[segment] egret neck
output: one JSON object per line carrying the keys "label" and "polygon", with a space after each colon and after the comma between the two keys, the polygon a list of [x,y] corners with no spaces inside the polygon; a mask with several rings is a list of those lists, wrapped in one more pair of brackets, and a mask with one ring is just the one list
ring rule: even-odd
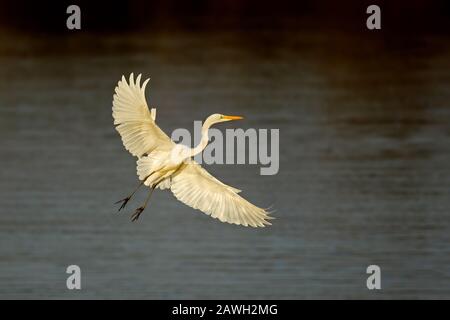
{"label": "egret neck", "polygon": [[191,148],[190,157],[193,157],[198,154],[202,152],[206,147],[209,141],[208,132],[209,129],[212,124],[211,122],[208,122],[209,117],[203,124],[202,126],[201,135],[201,140],[198,145],[194,148]]}
{"label": "egret neck", "polygon": [[200,142],[195,148],[191,149],[190,153],[190,157],[193,157],[198,154],[202,152],[206,147],[209,141],[208,132],[209,129],[213,124],[223,122],[234,120],[239,120],[244,118],[240,116],[231,116],[218,114],[214,114],[210,116],[204,121],[204,122],[202,126],[201,135],[201,140]]}

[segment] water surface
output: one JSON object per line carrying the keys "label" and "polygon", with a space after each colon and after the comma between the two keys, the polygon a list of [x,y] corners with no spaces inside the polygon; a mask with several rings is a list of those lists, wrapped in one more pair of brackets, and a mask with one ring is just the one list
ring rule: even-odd
{"label": "water surface", "polygon": [[[450,214],[450,105],[450,50],[447,38],[425,37],[394,42],[338,34],[274,33],[266,31],[251,31],[243,33],[168,32],[115,36],[34,37],[2,35],[0,54],[0,149],[0,298],[140,298],[165,299],[252,298],[256,299],[315,298],[450,298]],[[158,123],[167,133],[179,127],[192,130],[193,120],[201,120],[211,113],[242,114],[247,120],[217,128],[280,128],[280,172],[274,176],[259,176],[259,165],[211,165],[206,169],[225,182],[245,191],[242,195],[259,206],[275,206],[277,219],[272,227],[258,230],[223,224],[176,201],[169,192],[156,192],[138,223],[131,223],[128,215],[146,199],[142,191],[121,215],[113,204],[136,186],[135,159],[125,151],[112,125],[111,104],[114,86],[121,75],[133,72],[152,77],[147,94],[150,105],[158,107]],[[74,263],[82,268],[82,291],[67,291],[65,268]],[[382,268],[382,291],[367,291],[365,269],[372,263]]]}

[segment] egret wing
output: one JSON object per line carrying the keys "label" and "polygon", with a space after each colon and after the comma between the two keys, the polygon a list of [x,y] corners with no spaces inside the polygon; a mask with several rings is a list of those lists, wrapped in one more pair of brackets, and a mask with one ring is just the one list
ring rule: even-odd
{"label": "egret wing", "polygon": [[245,226],[260,227],[272,224],[266,220],[272,219],[267,211],[252,204],[237,194],[238,190],[221,182],[210,174],[197,163],[193,161],[188,161],[176,172],[171,176],[171,190],[177,199],[194,209],[198,209],[207,214],[224,222]]}
{"label": "egret wing", "polygon": [[156,108],[150,112],[146,102],[145,93],[145,89],[149,79],[145,80],[141,87],[140,83],[141,75],[137,75],[136,81],[132,72],[128,83],[123,75],[115,89],[115,93],[113,99],[112,113],[117,130],[121,136],[125,148],[133,155],[139,158],[146,154],[150,154],[154,149],[167,149],[172,147],[173,143],[169,137],[159,128],[155,122],[156,114]]}

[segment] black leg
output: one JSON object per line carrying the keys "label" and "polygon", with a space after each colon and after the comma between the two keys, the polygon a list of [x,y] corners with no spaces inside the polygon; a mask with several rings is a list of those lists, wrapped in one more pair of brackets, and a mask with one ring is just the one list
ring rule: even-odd
{"label": "black leg", "polygon": [[143,212],[146,207],[149,200],[156,186],[153,186],[150,191],[148,196],[147,197],[142,207],[137,208],[131,217],[131,219],[133,222],[137,220],[142,212]]}
{"label": "black leg", "polygon": [[131,198],[137,191],[142,185],[144,182],[145,181],[141,181],[137,188],[128,196],[125,198],[114,203],[117,204],[122,203],[118,211],[122,210],[126,206],[128,202]]}

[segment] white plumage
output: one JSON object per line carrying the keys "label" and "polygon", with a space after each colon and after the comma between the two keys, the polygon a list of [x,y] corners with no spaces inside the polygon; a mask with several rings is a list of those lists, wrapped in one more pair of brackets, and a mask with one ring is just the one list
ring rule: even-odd
{"label": "white plumage", "polygon": [[[145,99],[145,89],[149,79],[140,84],[141,74],[135,78],[131,73],[128,84],[124,76],[118,83],[113,99],[113,113],[114,123],[125,147],[131,154],[137,157],[137,173],[140,181],[151,188],[170,189],[178,200],[193,208],[198,209],[211,216],[221,221],[244,226],[263,227],[270,224],[267,220],[272,219],[267,211],[252,204],[239,195],[240,190],[225,184],[214,177],[191,158],[201,152],[206,146],[208,142],[208,129],[212,124],[227,121],[240,119],[242,117],[214,114],[207,118],[202,127],[202,139],[199,145],[192,149],[176,144],[156,125],[156,109],[152,108],[150,112]],[[137,209],[133,219],[136,220],[144,209],[149,198],[143,206]],[[134,193],[122,200],[122,209]]]}

